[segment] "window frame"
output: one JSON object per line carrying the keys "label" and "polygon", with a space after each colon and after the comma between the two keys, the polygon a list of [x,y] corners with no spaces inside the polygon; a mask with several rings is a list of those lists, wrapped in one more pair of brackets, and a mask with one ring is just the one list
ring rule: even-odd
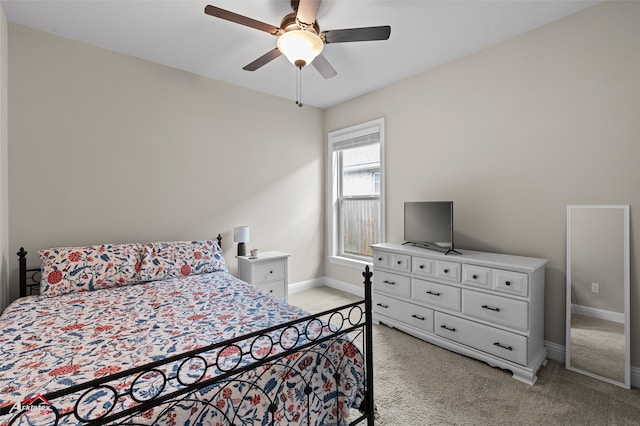
{"label": "window frame", "polygon": [[[379,118],[367,122],[328,132],[327,148],[326,194],[327,200],[326,221],[327,233],[327,255],[331,263],[335,263],[356,268],[372,264],[372,256],[360,256],[345,254],[341,232],[341,218],[339,205],[341,190],[341,178],[337,178],[338,171],[342,172],[341,155],[334,155],[339,149],[335,147],[347,141],[361,137],[378,134],[379,138],[380,158],[379,180],[380,190],[380,196],[343,196],[342,199],[380,199],[380,224],[379,237],[381,242],[385,241],[386,229],[385,210],[385,151],[384,146],[385,134],[384,130],[385,124],[384,118]],[[356,144],[354,146],[368,144],[366,143]]]}

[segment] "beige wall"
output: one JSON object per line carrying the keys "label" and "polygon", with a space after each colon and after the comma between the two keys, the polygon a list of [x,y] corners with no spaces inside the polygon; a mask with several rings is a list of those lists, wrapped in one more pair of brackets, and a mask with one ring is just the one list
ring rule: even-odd
{"label": "beige wall", "polygon": [[8,297],[7,293],[9,273],[9,265],[11,257],[9,253],[8,218],[8,149],[7,126],[7,104],[8,50],[8,26],[5,14],[0,6],[0,311],[6,306]]}
{"label": "beige wall", "polygon": [[[386,117],[387,240],[403,240],[402,208],[405,200],[454,199],[455,238],[457,247],[547,258],[546,287],[545,340],[564,346],[566,204],[630,204],[632,229],[631,296],[632,313],[640,306],[637,268],[640,253],[634,247],[640,236],[640,221],[635,219],[640,208],[640,168],[638,164],[640,157],[640,54],[640,2],[608,2],[482,51],[330,109],[326,111],[325,132],[383,116]],[[360,271],[325,262],[325,276],[354,284],[361,281]],[[632,314],[632,365],[640,366],[640,316]]]}
{"label": "beige wall", "polygon": [[[236,225],[251,226],[250,248],[290,252],[289,282],[298,282],[323,276],[322,178],[323,174],[323,110],[310,107],[298,108],[293,101],[273,97],[9,23],[9,199],[10,253],[15,253],[23,245],[34,259],[38,250],[52,246],[210,238],[223,232],[227,262],[234,273],[236,266],[232,229]],[[12,297],[17,295],[16,261],[10,256]]]}

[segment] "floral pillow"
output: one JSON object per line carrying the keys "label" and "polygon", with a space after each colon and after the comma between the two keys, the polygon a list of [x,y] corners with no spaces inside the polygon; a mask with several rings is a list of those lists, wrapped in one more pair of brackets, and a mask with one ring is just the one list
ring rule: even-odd
{"label": "floral pillow", "polygon": [[227,272],[226,265],[220,248],[217,243],[211,240],[197,241],[159,242],[144,244],[142,250],[142,260],[140,272],[142,280],[148,281],[220,271]]}
{"label": "floral pillow", "polygon": [[75,247],[63,247],[41,250],[39,254],[42,264],[42,276],[40,288],[40,295],[50,297],[74,292],[91,291],[98,289],[132,284],[141,281],[139,273],[140,265],[140,246],[136,244],[105,244],[97,246]]}

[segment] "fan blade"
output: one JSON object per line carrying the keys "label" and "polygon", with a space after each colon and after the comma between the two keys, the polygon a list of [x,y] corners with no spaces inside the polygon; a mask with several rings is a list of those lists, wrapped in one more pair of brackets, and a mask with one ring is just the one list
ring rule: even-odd
{"label": "fan blade", "polygon": [[263,55],[249,64],[244,67],[243,66],[243,70],[254,71],[280,56],[281,56],[281,52],[278,48],[274,48],[274,49]]}
{"label": "fan blade", "polygon": [[317,15],[321,2],[321,0],[300,0],[299,3],[296,17],[298,21],[311,26],[315,23]]}
{"label": "fan blade", "polygon": [[320,54],[313,60],[312,64],[321,75],[326,79],[332,78],[337,75],[336,71],[324,56]]}
{"label": "fan blade", "polygon": [[231,12],[211,5],[207,5],[204,10],[206,14],[232,22],[236,23],[260,30],[274,35],[278,35],[282,33],[282,29],[266,23]]}
{"label": "fan blade", "polygon": [[376,27],[370,27],[334,30],[324,31],[325,43],[329,44],[330,43],[353,42],[360,41],[385,40],[389,38],[391,29],[390,26],[380,26]]}

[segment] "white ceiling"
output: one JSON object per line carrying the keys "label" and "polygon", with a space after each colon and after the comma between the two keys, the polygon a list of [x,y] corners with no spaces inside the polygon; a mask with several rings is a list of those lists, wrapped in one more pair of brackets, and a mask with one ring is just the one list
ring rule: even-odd
{"label": "white ceiling", "polygon": [[[254,72],[244,71],[242,67],[275,47],[277,38],[267,33],[206,15],[203,8],[209,4],[277,26],[284,15],[292,11],[288,0],[0,0],[3,9],[9,21],[87,43],[294,101],[296,94],[296,68],[282,56]],[[323,0],[317,18],[321,30],[387,25],[391,25],[391,37],[385,41],[326,44],[323,54],[339,73],[335,78],[324,80],[312,66],[302,70],[302,99],[305,104],[326,108],[461,57],[597,4],[601,0]]]}

